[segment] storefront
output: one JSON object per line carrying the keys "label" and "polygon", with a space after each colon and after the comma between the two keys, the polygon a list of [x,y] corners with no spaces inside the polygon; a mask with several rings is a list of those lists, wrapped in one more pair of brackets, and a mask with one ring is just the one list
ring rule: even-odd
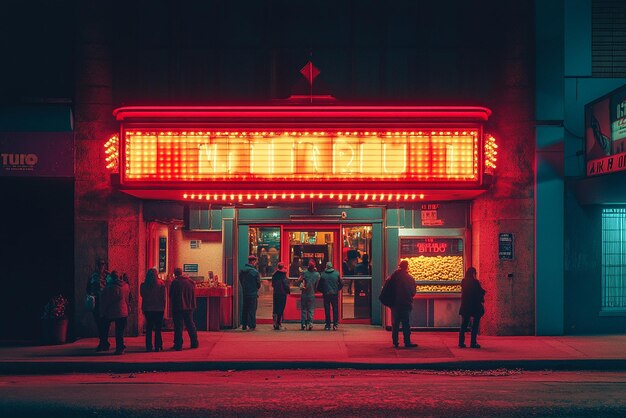
{"label": "storefront", "polygon": [[[174,267],[179,266],[198,283],[198,288],[222,288],[226,307],[221,314],[221,327],[238,327],[240,298],[236,274],[251,253],[257,255],[262,278],[258,314],[259,322],[271,322],[271,276],[279,261],[288,265],[292,287],[285,314],[287,320],[299,320],[299,290],[294,282],[311,259],[321,271],[329,261],[341,272],[344,283],[339,310],[343,322],[382,325],[388,321],[377,297],[385,277],[395,269],[400,259],[408,259],[416,282],[417,293],[412,321],[414,327],[448,328],[457,326],[460,285],[464,270],[471,264],[472,235],[470,221],[471,201],[490,187],[497,149],[494,138],[482,130],[491,112],[481,107],[345,106],[280,106],[148,107],[122,107],[113,113],[121,125],[119,135],[107,142],[107,160],[112,170],[119,170],[119,190],[141,199],[146,227],[146,268],[157,266],[164,278],[170,277]],[[316,301],[316,321],[323,321],[323,309],[320,297]]]}
{"label": "storefront", "polygon": [[566,195],[566,258],[573,261],[565,265],[569,291],[565,293],[565,328],[567,333],[612,333],[626,330],[626,240],[626,189],[623,184],[626,179],[626,85],[617,89],[585,105],[585,138],[586,176],[568,180],[567,187],[573,192]]}

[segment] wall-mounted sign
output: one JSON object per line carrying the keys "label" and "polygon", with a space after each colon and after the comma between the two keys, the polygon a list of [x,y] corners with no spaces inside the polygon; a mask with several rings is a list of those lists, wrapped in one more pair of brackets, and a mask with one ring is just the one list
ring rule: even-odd
{"label": "wall-mounted sign", "polygon": [[585,120],[586,124],[585,135],[587,170],[587,175],[592,176],[626,170],[626,86],[625,86],[585,106]]}
{"label": "wall-mounted sign", "polygon": [[414,131],[287,131],[199,131],[175,129],[162,130],[124,130],[122,142],[122,183],[129,184],[147,182],[190,182],[280,180],[302,181],[319,180],[327,181],[384,180],[419,182],[476,182],[480,180],[479,157],[481,142],[477,128],[463,128]]}
{"label": "wall-mounted sign", "polygon": [[72,132],[18,132],[12,133],[0,132],[0,176],[43,177],[74,177],[74,144]]}
{"label": "wall-mounted sign", "polygon": [[512,260],[514,256],[513,243],[513,233],[500,233],[498,240],[498,247],[499,259],[504,260]]}
{"label": "wall-mounted sign", "polygon": [[158,263],[159,272],[165,272],[167,267],[167,237],[159,237]]}
{"label": "wall-mounted sign", "polygon": [[199,270],[198,264],[183,264],[183,272],[190,272],[197,273]]}
{"label": "wall-mounted sign", "polygon": [[200,249],[202,241],[200,240],[190,240],[190,248],[193,249]]}
{"label": "wall-mounted sign", "polygon": [[400,244],[400,255],[402,258],[407,257],[430,256],[438,256],[463,255],[463,240],[460,238],[442,238],[429,237],[425,238],[402,238]]}
{"label": "wall-mounted sign", "polygon": [[468,205],[465,203],[447,203],[427,203],[421,204],[415,215],[415,222],[423,227],[430,227],[465,228],[467,223]]}

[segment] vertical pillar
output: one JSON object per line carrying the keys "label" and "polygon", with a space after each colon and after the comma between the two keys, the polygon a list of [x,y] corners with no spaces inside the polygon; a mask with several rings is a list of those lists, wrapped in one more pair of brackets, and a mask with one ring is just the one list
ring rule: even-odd
{"label": "vertical pillar", "polygon": [[144,264],[140,264],[140,255],[145,253],[145,241],[140,214],[141,203],[136,199],[114,192],[111,186],[110,174],[105,165],[104,143],[118,130],[111,113],[113,109],[112,61],[109,35],[112,18],[112,4],[90,0],[76,3],[77,24],[76,51],[75,147],[76,152],[75,181],[75,322],[78,336],[96,336],[96,331],[91,314],[85,313],[82,305],[88,278],[94,267],[94,261],[98,256],[108,260],[108,268],[127,273],[130,278],[134,304],[127,330],[131,336],[139,332],[137,319],[139,298],[137,293],[139,274],[145,274]]}

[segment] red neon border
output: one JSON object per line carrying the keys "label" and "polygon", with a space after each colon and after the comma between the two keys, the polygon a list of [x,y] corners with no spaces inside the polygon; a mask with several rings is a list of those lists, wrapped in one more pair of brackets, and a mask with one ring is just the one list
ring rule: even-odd
{"label": "red neon border", "polygon": [[227,119],[254,119],[258,118],[275,120],[282,118],[298,118],[307,119],[312,118],[335,119],[341,118],[354,119],[368,118],[377,119],[400,119],[413,118],[418,122],[428,119],[446,120],[487,121],[492,112],[488,108],[476,106],[296,106],[289,106],[127,106],[118,108],[113,111],[113,115],[117,120],[122,121],[129,119],[182,119],[186,118]]}

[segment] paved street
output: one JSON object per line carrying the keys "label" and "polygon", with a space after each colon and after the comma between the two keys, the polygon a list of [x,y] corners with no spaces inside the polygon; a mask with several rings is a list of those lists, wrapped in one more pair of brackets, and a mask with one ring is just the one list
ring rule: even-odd
{"label": "paved street", "polygon": [[148,417],[255,416],[549,416],[623,416],[626,412],[626,372],[576,372],[528,371],[501,369],[486,371],[360,371],[351,369],[334,370],[284,370],[185,372],[172,373],[152,372],[133,374],[78,374],[50,376],[0,376],[0,409],[5,417],[46,416],[82,417],[89,416],[107,417],[128,416]]}

